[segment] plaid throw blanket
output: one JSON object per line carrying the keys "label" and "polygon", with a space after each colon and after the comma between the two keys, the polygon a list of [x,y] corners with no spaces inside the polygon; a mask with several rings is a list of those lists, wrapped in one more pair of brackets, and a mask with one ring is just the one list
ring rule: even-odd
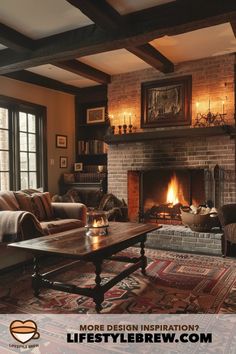
{"label": "plaid throw blanket", "polygon": [[33,214],[25,211],[13,211],[8,210],[4,211],[0,211],[0,242],[15,242],[23,240],[41,236],[45,234],[42,229],[39,222]]}

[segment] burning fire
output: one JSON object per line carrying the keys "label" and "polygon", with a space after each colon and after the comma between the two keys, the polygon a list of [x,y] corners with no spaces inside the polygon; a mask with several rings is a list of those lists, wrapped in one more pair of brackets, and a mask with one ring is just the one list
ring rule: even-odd
{"label": "burning fire", "polygon": [[179,203],[179,197],[178,199],[179,191],[179,185],[178,180],[176,176],[177,175],[174,175],[171,180],[169,184],[168,185],[167,196],[167,200],[166,198],[167,203],[174,205]]}
{"label": "burning fire", "polygon": [[99,227],[106,226],[106,224],[103,218],[97,220],[95,219],[93,222],[93,227]]}

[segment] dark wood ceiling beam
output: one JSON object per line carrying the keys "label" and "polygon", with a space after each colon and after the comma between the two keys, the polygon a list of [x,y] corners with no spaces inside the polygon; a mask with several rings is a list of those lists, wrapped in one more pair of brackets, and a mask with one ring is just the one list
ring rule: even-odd
{"label": "dark wood ceiling beam", "polygon": [[127,48],[130,52],[134,54],[146,62],[153,67],[160,71],[164,73],[169,73],[174,71],[174,64],[152,46],[149,44],[146,44],[131,48]]}
{"label": "dark wood ceiling beam", "polygon": [[66,60],[68,61],[57,62],[52,64],[60,68],[71,72],[102,84],[107,84],[111,82],[111,76],[101,71],[81,62],[77,60]]}
{"label": "dark wood ceiling beam", "polygon": [[[125,27],[124,17],[120,15],[117,11],[104,0],[97,1],[91,0],[66,0],[71,4],[80,10],[88,17],[97,25],[103,29],[109,31],[113,31],[121,28],[125,31],[126,25]],[[145,44],[140,46],[131,48],[126,48],[132,53],[140,58],[156,69],[162,72],[166,73],[174,71],[174,65],[168,59],[149,44]]]}
{"label": "dark wood ceiling beam", "polygon": [[236,2],[231,0],[185,0],[177,0],[177,1],[135,12],[125,15],[125,21],[133,25],[140,23],[140,32],[143,32],[143,39],[146,38],[147,42],[165,35],[176,35],[228,22],[231,17],[236,15]]}
{"label": "dark wood ceiling beam", "polygon": [[[179,2],[158,6],[159,11],[152,9],[152,16],[144,10],[146,14],[140,23],[140,12],[130,16],[129,29],[125,32],[118,32],[114,35],[108,31],[104,31],[94,25],[83,27],[78,29],[55,35],[37,41],[37,48],[31,53],[14,53],[8,49],[1,51],[0,62],[0,74],[21,70],[26,68],[53,62],[67,60],[112,50],[138,46],[165,35],[174,35],[195,30],[201,28],[229,22],[229,18],[236,16],[236,3],[228,0],[220,1],[222,8],[220,14],[219,4],[219,0],[207,1],[198,0],[199,6],[198,11],[193,11],[189,8],[188,4],[184,6]],[[212,3],[210,12],[208,2]]]}
{"label": "dark wood ceiling beam", "polygon": [[[90,66],[76,60],[71,60],[69,61],[65,61],[58,63],[54,64],[54,65],[63,69],[69,71],[100,83],[105,84],[110,83],[111,79],[110,75],[107,74]],[[0,41],[6,45],[11,49],[17,51],[24,51],[34,47],[36,42],[9,27],[0,24]]]}
{"label": "dark wood ceiling beam", "polygon": [[104,0],[95,1],[85,0],[67,0],[69,3],[81,11],[97,25],[102,28],[106,30],[113,31],[117,30],[123,21],[123,17],[111,6]]}
{"label": "dark wood ceiling beam", "polygon": [[24,70],[16,72],[10,73],[3,75],[3,76],[20,81],[28,83],[47,88],[67,93],[74,95],[78,95],[80,92],[80,88],[76,88],[75,86],[65,84],[59,81],[43,76]]}
{"label": "dark wood ceiling beam", "polygon": [[33,50],[35,46],[35,41],[24,35],[5,25],[4,24],[0,23],[0,43],[15,51],[18,51]]}

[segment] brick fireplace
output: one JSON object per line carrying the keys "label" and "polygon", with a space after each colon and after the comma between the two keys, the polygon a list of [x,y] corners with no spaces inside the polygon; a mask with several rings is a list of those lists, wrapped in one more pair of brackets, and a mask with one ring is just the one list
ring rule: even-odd
{"label": "brick fireplace", "polygon": [[[139,219],[140,204],[144,204],[140,192],[140,173],[143,177],[151,171],[197,171],[200,177],[194,180],[195,187],[203,189],[199,193],[200,199],[211,199],[217,207],[229,203],[236,202],[235,165],[235,136],[222,128],[210,129],[207,135],[205,128],[194,128],[198,100],[206,108],[210,97],[214,109],[218,111],[217,104],[225,98],[227,109],[226,123],[233,128],[235,124],[235,106],[234,102],[235,96],[235,55],[225,55],[183,63],[176,65],[174,73],[165,75],[153,69],[148,69],[136,72],[114,76],[108,90],[109,114],[113,115],[112,125],[117,126],[122,124],[123,112],[132,112],[133,138],[113,139],[108,150],[108,191],[123,199],[128,203],[130,219],[134,221]],[[181,75],[192,75],[192,125],[188,127],[173,127],[146,129],[140,129],[141,83]],[[185,228],[181,225],[176,225],[174,232],[168,224],[164,227],[151,235],[148,240],[151,247],[207,253],[220,254],[222,233],[215,234],[207,233],[197,233]],[[149,138],[142,139],[145,133],[149,133]]]}
{"label": "brick fireplace", "polygon": [[[217,111],[217,104],[222,98],[226,98],[227,104],[227,124],[234,125],[234,95],[235,75],[234,71],[235,55],[225,55],[221,56],[183,63],[176,65],[174,73],[165,75],[153,69],[148,69],[136,72],[114,76],[108,90],[109,113],[114,115],[112,124],[116,126],[121,124],[124,110],[132,113],[132,123],[136,129],[136,133],[153,131],[157,135],[153,139],[143,140],[117,142],[109,145],[108,154],[108,190],[128,202],[130,192],[134,196],[129,206],[134,218],[134,210],[140,197],[135,184],[135,173],[128,181],[128,173],[133,172],[137,173],[153,170],[170,169],[174,170],[187,169],[207,171],[208,177],[213,180],[208,185],[208,191],[205,180],[206,199],[211,197],[217,206],[236,201],[235,168],[235,138],[226,132],[221,134],[198,135],[194,136],[190,134],[194,127],[196,112],[196,101],[208,102],[210,96]],[[183,127],[171,127],[155,129],[140,129],[141,83],[175,76],[192,75],[192,126],[187,128],[184,136],[177,136],[176,132]],[[219,166],[220,180],[214,181],[214,170],[217,164]],[[169,131],[168,138],[162,138],[161,132]],[[215,187],[219,189],[219,193],[209,189]]]}

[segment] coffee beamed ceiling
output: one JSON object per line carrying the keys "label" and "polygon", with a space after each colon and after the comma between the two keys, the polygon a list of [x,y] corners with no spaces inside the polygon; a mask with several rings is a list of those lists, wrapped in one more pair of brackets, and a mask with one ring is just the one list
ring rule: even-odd
{"label": "coffee beamed ceiling", "polygon": [[236,52],[236,1],[228,0],[87,0],[0,0],[0,75],[73,94],[78,94],[81,88],[110,83],[112,75],[139,70],[152,67],[164,73],[174,72],[175,64],[186,61]]}

